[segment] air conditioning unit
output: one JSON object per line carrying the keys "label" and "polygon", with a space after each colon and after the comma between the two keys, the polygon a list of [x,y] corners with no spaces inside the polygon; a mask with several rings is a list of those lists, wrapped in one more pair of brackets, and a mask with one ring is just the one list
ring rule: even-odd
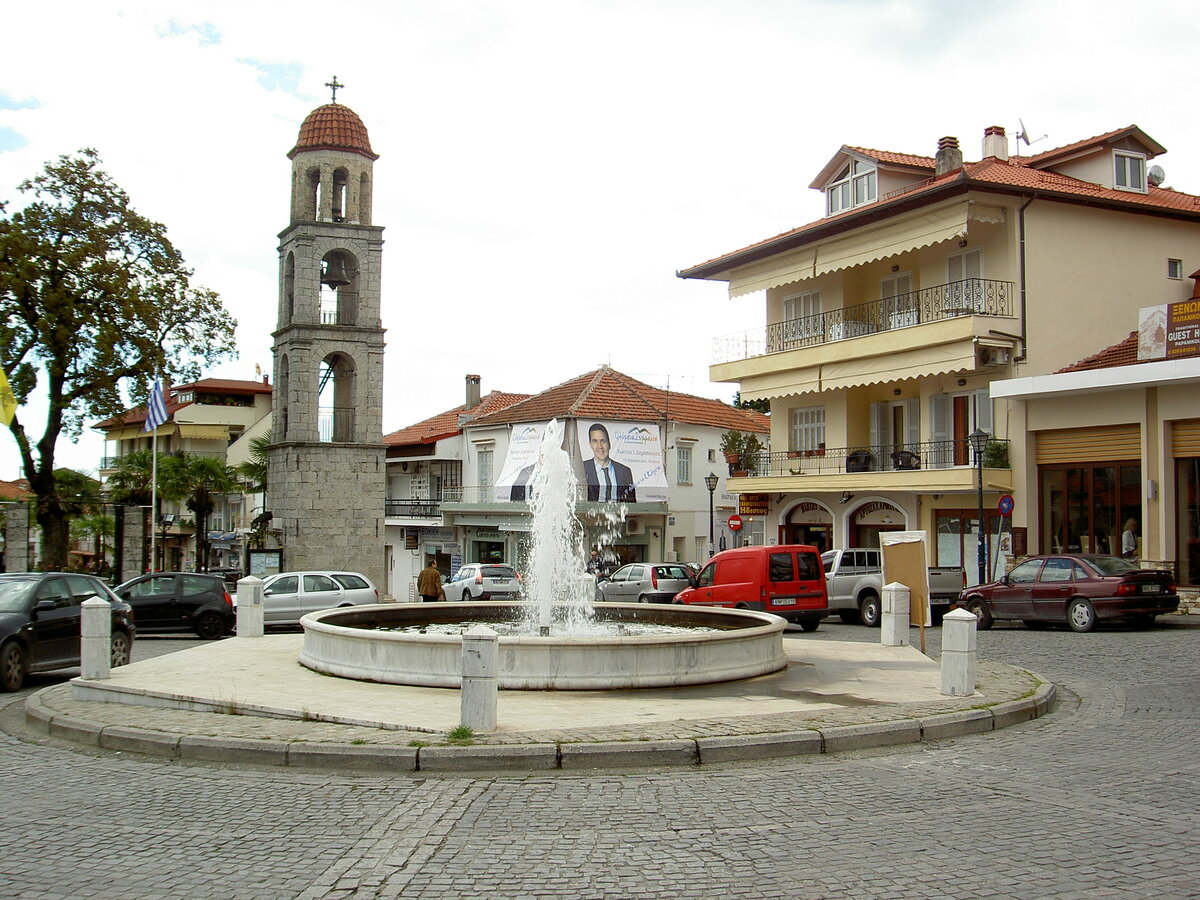
{"label": "air conditioning unit", "polygon": [[644,528],[641,520],[635,517],[631,517],[626,520],[626,534],[631,536],[643,534]]}
{"label": "air conditioning unit", "polygon": [[1010,359],[1010,349],[1006,347],[982,346],[979,349],[979,363],[981,367],[993,367],[1004,366],[1008,364]]}

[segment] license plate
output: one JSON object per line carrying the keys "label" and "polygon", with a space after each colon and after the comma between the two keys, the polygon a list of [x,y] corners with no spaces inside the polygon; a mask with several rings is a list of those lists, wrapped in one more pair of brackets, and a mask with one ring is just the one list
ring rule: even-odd
{"label": "license plate", "polygon": [[795,605],[795,598],[771,598],[771,606],[791,606]]}
{"label": "license plate", "polygon": [[494,585],[506,585],[509,583],[509,579],[500,578],[492,579]]}
{"label": "license plate", "polygon": [[1159,584],[1142,584],[1142,593],[1163,593],[1163,586]]}

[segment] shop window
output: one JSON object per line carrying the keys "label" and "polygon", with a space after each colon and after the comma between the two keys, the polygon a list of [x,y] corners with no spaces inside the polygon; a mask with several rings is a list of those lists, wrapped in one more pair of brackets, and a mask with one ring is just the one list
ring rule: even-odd
{"label": "shop window", "polygon": [[1119,555],[1121,551],[1121,534],[1124,524],[1132,519],[1137,533],[1141,534],[1141,463],[1113,463],[1108,464],[1045,466],[1039,468],[1041,515],[1041,553],[1095,553]]}

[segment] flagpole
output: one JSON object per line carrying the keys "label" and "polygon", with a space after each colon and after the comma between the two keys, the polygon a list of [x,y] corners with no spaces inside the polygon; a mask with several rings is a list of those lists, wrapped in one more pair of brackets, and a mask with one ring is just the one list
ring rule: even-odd
{"label": "flagpole", "polygon": [[157,510],[157,426],[152,434],[152,498],[150,522],[151,526],[151,548],[150,571],[158,571],[157,564],[156,538],[157,528],[156,514]]}

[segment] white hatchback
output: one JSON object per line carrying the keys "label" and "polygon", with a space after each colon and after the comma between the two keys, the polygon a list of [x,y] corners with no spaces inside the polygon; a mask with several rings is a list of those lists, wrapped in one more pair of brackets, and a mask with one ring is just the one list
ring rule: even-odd
{"label": "white hatchback", "polygon": [[334,571],[310,572],[285,572],[269,576],[263,584],[264,625],[295,625],[305,614],[326,609],[379,602],[379,592],[367,577],[359,573]]}

